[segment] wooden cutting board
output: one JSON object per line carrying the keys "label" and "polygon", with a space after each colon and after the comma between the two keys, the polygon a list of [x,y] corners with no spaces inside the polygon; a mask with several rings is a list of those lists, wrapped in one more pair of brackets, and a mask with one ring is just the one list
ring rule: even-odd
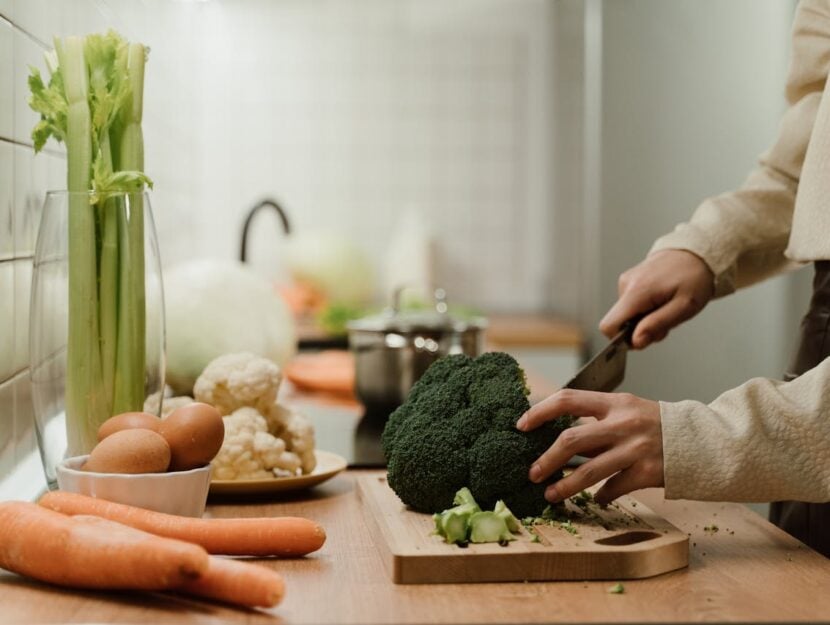
{"label": "wooden cutting board", "polygon": [[632,579],[649,577],[688,566],[688,536],[632,497],[626,496],[604,509],[593,503],[582,507],[567,504],[571,513],[570,524],[535,525],[534,530],[539,536],[539,542],[532,542],[530,533],[524,527],[517,540],[504,547],[497,544],[471,544],[465,548],[444,543],[440,537],[431,535],[434,525],[431,515],[414,512],[404,506],[382,477],[363,477],[358,479],[358,491],[367,522],[377,536],[376,541],[393,582],[402,584],[565,580]]}

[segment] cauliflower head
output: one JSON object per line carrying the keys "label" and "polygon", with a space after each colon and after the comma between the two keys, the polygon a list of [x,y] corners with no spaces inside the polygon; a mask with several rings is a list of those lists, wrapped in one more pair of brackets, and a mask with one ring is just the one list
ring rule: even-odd
{"label": "cauliflower head", "polygon": [[223,415],[228,415],[243,407],[253,407],[261,414],[267,413],[275,401],[282,377],[280,369],[276,364],[267,359],[248,352],[241,352],[222,355],[209,363],[197,380],[194,387],[194,394],[196,401],[203,402],[214,406]]}
{"label": "cauliflower head", "polygon": [[213,477],[218,480],[259,479],[297,475],[302,469],[302,460],[298,454],[289,450],[285,441],[269,432],[266,420],[254,407],[240,407],[224,418],[225,437],[222,447],[212,462]]}
{"label": "cauliflower head", "polygon": [[314,454],[315,444],[315,433],[313,424],[306,416],[300,413],[275,402],[265,414],[270,432],[284,440],[288,450],[296,454],[301,460],[303,474],[311,473],[316,465],[316,458]]}
{"label": "cauliflower head", "polygon": [[[194,402],[193,398],[186,396],[172,396],[161,392],[157,392],[148,396],[145,400],[143,407],[144,412],[152,414],[156,414],[161,418],[166,418],[170,413],[179,408]],[[159,406],[161,402],[161,412],[158,415]],[[168,388],[164,390],[169,390],[169,386]]]}

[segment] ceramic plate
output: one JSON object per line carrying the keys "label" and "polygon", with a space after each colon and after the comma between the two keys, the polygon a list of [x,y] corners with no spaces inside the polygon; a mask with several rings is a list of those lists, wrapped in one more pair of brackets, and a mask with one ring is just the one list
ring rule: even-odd
{"label": "ceramic plate", "polygon": [[317,485],[330,479],[347,467],[347,461],[342,457],[333,453],[320,450],[315,450],[317,465],[312,473],[300,476],[249,480],[212,480],[210,484],[210,494],[218,495],[225,494],[252,494],[290,492],[307,488]]}

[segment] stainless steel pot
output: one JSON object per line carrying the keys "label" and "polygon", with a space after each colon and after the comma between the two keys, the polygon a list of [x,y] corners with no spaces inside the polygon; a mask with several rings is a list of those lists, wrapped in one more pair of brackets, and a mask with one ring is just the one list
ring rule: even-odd
{"label": "stainless steel pot", "polygon": [[479,317],[464,319],[453,318],[448,312],[444,291],[439,288],[435,294],[435,310],[402,312],[396,304],[379,315],[347,323],[350,347],[355,355],[356,395],[368,407],[381,407],[391,410],[403,403],[410,389],[431,364],[441,356],[461,353],[475,357],[481,352],[486,319]]}

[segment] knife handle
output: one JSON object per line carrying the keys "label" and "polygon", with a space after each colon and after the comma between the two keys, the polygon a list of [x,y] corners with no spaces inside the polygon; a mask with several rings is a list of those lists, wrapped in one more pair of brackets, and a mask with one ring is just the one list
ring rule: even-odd
{"label": "knife handle", "polygon": [[622,325],[620,333],[622,334],[626,343],[631,347],[634,332],[638,324],[645,316],[651,312],[650,310],[648,313],[641,313],[631,318]]}

